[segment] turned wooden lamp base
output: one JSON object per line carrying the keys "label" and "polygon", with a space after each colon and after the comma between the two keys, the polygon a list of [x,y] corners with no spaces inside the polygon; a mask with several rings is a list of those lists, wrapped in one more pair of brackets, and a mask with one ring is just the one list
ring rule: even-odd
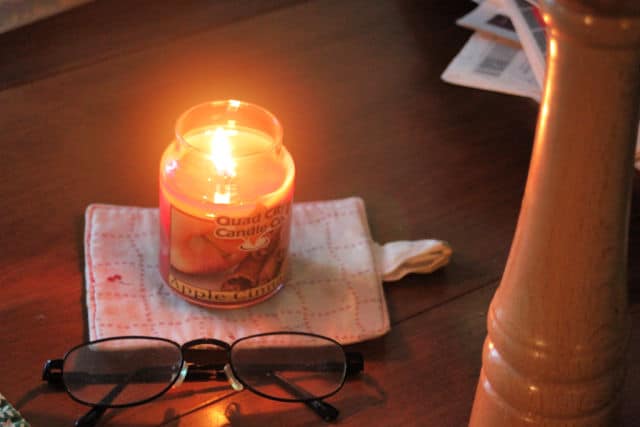
{"label": "turned wooden lamp base", "polygon": [[539,116],[529,175],[514,240],[502,280],[490,306],[487,322],[488,333],[483,352],[483,363],[470,422],[470,426],[617,426],[616,416],[625,372],[625,357],[629,336],[626,283],[628,220],[640,87],[640,1],[543,0],[541,5],[548,30],[547,78]]}

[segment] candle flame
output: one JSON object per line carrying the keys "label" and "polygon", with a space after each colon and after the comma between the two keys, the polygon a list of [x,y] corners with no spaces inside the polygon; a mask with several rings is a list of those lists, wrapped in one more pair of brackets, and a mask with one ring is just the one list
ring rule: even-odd
{"label": "candle flame", "polygon": [[[209,157],[215,167],[217,174],[226,178],[233,178],[236,174],[236,163],[233,158],[231,145],[229,137],[237,134],[236,130],[217,127],[214,131],[208,130],[204,133],[210,137],[209,142],[210,155]],[[227,204],[231,203],[232,189],[232,185],[228,181],[222,184],[218,183],[216,186],[213,199],[214,203]]]}
{"label": "candle flame", "polygon": [[217,127],[215,131],[207,130],[205,134],[210,135],[209,145],[210,147],[210,158],[218,174],[227,177],[234,177],[236,173],[235,171],[236,163],[232,155],[232,151],[229,137],[237,134],[236,130],[225,129],[221,127]]}

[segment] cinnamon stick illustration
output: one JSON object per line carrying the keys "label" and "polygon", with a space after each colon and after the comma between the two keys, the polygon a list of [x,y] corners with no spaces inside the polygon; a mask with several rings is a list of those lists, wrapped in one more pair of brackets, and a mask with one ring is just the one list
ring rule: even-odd
{"label": "cinnamon stick illustration", "polygon": [[227,291],[232,290],[244,290],[252,287],[257,286],[260,273],[264,264],[264,258],[259,258],[251,256],[248,256],[240,263],[235,271],[222,285],[221,290]]}
{"label": "cinnamon stick illustration", "polygon": [[282,264],[284,258],[283,254],[284,252],[281,248],[272,252],[267,256],[265,260],[262,268],[259,274],[258,283],[263,284],[269,281],[274,279],[279,271]]}
{"label": "cinnamon stick illustration", "polygon": [[243,290],[263,284],[275,278],[280,270],[286,251],[280,247],[280,233],[273,233],[270,241],[267,247],[261,249],[253,252],[240,263],[236,269],[222,285],[221,290]]}

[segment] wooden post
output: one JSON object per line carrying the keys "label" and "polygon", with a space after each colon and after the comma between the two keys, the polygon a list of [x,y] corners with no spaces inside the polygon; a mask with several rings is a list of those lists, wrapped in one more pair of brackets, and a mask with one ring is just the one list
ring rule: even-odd
{"label": "wooden post", "polygon": [[626,286],[628,218],[640,89],[640,1],[541,0],[543,15],[548,27],[547,73],[527,185],[515,235],[502,280],[490,306],[487,320],[488,334],[483,351],[483,363],[470,421],[470,426],[615,426],[620,394],[625,372],[626,350],[629,338],[629,321]]}

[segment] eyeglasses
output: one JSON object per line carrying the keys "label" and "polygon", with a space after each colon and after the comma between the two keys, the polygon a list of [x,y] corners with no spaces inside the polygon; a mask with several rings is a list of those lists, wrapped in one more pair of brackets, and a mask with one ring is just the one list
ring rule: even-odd
{"label": "eyeglasses", "polygon": [[51,384],[61,385],[74,401],[93,407],[87,413],[76,421],[76,426],[93,426],[108,408],[120,408],[143,404],[156,398],[185,381],[228,380],[233,389],[239,391],[245,388],[262,397],[285,402],[303,402],[328,422],[335,420],[339,413],[337,409],[321,400],[338,392],[342,387],[347,377],[362,371],[364,365],[361,353],[347,352],[336,340],[315,334],[298,332],[278,332],[253,335],[239,339],[231,344],[215,339],[206,338],[189,341],[181,346],[175,342],[164,338],[140,336],[124,336],[102,339],[75,346],[61,359],[47,360],[43,370],[43,380]]}

